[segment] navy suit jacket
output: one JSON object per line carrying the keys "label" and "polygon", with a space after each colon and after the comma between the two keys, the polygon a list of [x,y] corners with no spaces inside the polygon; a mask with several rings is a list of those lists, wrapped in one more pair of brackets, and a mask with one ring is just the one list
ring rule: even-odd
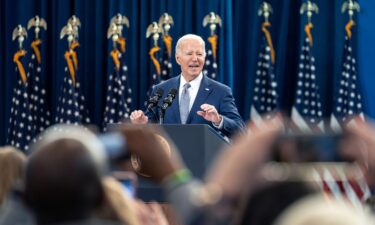
{"label": "navy suit jacket", "polygon": [[[218,112],[223,118],[223,127],[218,131],[229,137],[244,128],[244,122],[239,114],[230,88],[227,86],[211,79],[205,76],[203,76],[196,98],[193,104],[186,122],[186,124],[207,124],[217,130],[219,130],[212,125],[212,122],[206,120],[196,112],[200,110],[200,106],[205,103],[215,106]],[[166,109],[164,119],[164,124],[181,124],[179,105],[179,91],[170,107]],[[156,90],[160,89],[160,88],[164,90],[164,95],[160,98],[158,106],[162,105],[164,99],[172,88],[179,90],[180,80],[180,76],[177,76],[159,84],[154,87],[151,96],[153,96]],[[152,122],[158,122],[158,115],[154,115],[151,113],[147,113],[147,115]],[[158,107],[154,112],[159,112]]]}

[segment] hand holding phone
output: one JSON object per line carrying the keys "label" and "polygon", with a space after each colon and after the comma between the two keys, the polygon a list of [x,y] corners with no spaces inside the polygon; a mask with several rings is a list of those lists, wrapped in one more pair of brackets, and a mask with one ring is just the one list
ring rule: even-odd
{"label": "hand holding phone", "polygon": [[280,134],[273,145],[273,159],[271,160],[282,162],[292,162],[296,163],[301,162],[348,162],[361,161],[366,164],[367,154],[367,150],[360,140],[352,135],[345,133],[336,133],[312,134],[292,133],[294,134]]}

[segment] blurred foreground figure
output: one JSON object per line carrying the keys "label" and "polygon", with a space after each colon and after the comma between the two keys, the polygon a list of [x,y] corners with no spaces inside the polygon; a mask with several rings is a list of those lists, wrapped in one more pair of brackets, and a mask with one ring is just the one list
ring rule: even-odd
{"label": "blurred foreground figure", "polygon": [[[159,206],[149,206],[133,199],[124,192],[120,183],[108,175],[108,158],[112,159],[110,154],[111,148],[104,140],[99,138],[88,130],[81,127],[65,125],[58,125],[48,129],[40,140],[33,148],[26,170],[24,195],[26,203],[34,214],[38,225],[55,224],[78,225],[114,225],[118,224],[125,225],[164,225],[163,216]],[[123,145],[117,146],[119,151],[125,151],[125,145],[121,135],[114,135],[109,140],[116,142],[118,137]]]}
{"label": "blurred foreground figure", "polygon": [[89,221],[92,217],[94,210],[100,205],[104,198],[104,194],[103,189],[98,171],[93,159],[84,145],[76,140],[68,139],[61,139],[42,146],[30,157],[26,171],[25,194],[27,203],[36,216],[37,224],[41,225],[62,223],[79,222],[79,224],[97,224]]}
{"label": "blurred foreground figure", "polygon": [[327,199],[317,195],[304,198],[287,208],[279,218],[273,225],[331,225],[369,225],[374,224],[374,218],[371,217],[370,214],[362,210],[355,209],[349,202],[333,201],[327,202]]}
{"label": "blurred foreground figure", "polygon": [[26,203],[34,214],[38,225],[51,224],[117,224],[111,222],[98,219],[94,217],[94,213],[104,201],[105,197],[104,190],[102,183],[102,176],[105,172],[106,162],[103,145],[99,141],[94,134],[82,128],[67,127],[56,127],[48,129],[44,134],[42,139],[32,148],[32,153],[26,166],[25,185],[25,199]]}
{"label": "blurred foreground figure", "polygon": [[24,170],[26,162],[26,156],[20,151],[14,148],[9,146],[10,147],[6,147],[0,148],[0,209],[6,202],[6,195],[10,192],[12,188],[15,184],[23,181]]}
{"label": "blurred foreground figure", "polygon": [[244,198],[243,205],[239,211],[238,222],[235,224],[246,225],[272,225],[275,220],[282,212],[287,207],[305,196],[309,195],[314,193],[314,189],[308,184],[303,182],[290,182],[285,181],[281,182],[270,182],[257,188],[250,194],[249,198]]}
{"label": "blurred foreground figure", "polygon": [[[222,152],[207,172],[205,180],[201,181],[194,178],[178,156],[177,149],[171,144],[171,156],[169,156],[154,136],[154,131],[149,128],[133,126],[124,126],[119,129],[127,138],[128,150],[132,153],[137,154],[142,162],[142,172],[150,175],[152,179],[163,186],[167,197],[178,214],[182,224],[192,224],[196,225],[205,224],[221,225],[228,224],[259,225],[274,225],[284,213],[287,208],[315,191],[309,189],[300,179],[295,183],[284,180],[274,180],[276,185],[264,185],[270,180],[265,180],[263,169],[267,167],[266,163],[271,158],[272,145],[281,129],[281,122],[275,120],[266,123],[262,129],[240,135],[227,150]],[[333,221],[329,224],[345,224],[337,215],[346,213],[339,206],[335,207],[336,199],[326,198],[324,207],[330,207],[331,202],[335,212],[326,220],[324,210],[316,216],[317,223],[285,223],[281,224],[299,225],[322,224],[327,221]],[[373,134],[372,138],[368,135],[367,143],[373,147],[369,150],[370,166],[375,164],[375,131],[367,132],[367,134]],[[358,222],[353,224],[371,224],[367,215],[358,213],[354,207],[350,206],[353,213],[347,217],[356,218]],[[245,206],[239,216],[240,205]],[[360,139],[367,141],[364,136]]]}
{"label": "blurred foreground figure", "polygon": [[24,180],[24,176],[26,161],[26,156],[19,150],[12,147],[2,147],[0,150],[0,225],[31,225],[35,223],[32,216],[28,209],[25,206],[22,200],[22,194],[20,190],[19,190],[22,186]]}

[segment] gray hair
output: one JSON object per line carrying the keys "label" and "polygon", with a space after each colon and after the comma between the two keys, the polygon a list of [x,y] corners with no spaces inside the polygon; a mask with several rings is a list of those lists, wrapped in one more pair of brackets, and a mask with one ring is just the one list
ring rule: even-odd
{"label": "gray hair", "polygon": [[52,143],[62,139],[71,139],[76,141],[83,145],[88,151],[90,155],[95,163],[97,167],[97,171],[100,176],[106,174],[108,168],[107,161],[107,156],[105,148],[103,144],[97,137],[94,133],[84,127],[65,124],[58,124],[50,127],[42,133],[40,140],[36,142],[33,146],[31,157],[36,154],[38,150]]}
{"label": "gray hair", "polygon": [[204,54],[205,55],[206,55],[205,44],[205,42],[202,37],[199,36],[194,34],[187,34],[178,39],[175,49],[175,53],[176,55],[180,53],[181,51],[181,46],[182,42],[186,41],[187,40],[193,40],[191,39],[198,40],[201,44],[203,48]]}

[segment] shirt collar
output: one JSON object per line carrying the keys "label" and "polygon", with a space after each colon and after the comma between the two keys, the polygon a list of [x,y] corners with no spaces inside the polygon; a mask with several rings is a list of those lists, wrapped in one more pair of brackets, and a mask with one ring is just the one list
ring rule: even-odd
{"label": "shirt collar", "polygon": [[[192,88],[195,89],[200,86],[200,84],[203,78],[203,73],[201,72],[195,79],[189,82]],[[187,82],[183,76],[182,75],[181,73],[180,78],[180,91],[186,82],[187,84]]]}

